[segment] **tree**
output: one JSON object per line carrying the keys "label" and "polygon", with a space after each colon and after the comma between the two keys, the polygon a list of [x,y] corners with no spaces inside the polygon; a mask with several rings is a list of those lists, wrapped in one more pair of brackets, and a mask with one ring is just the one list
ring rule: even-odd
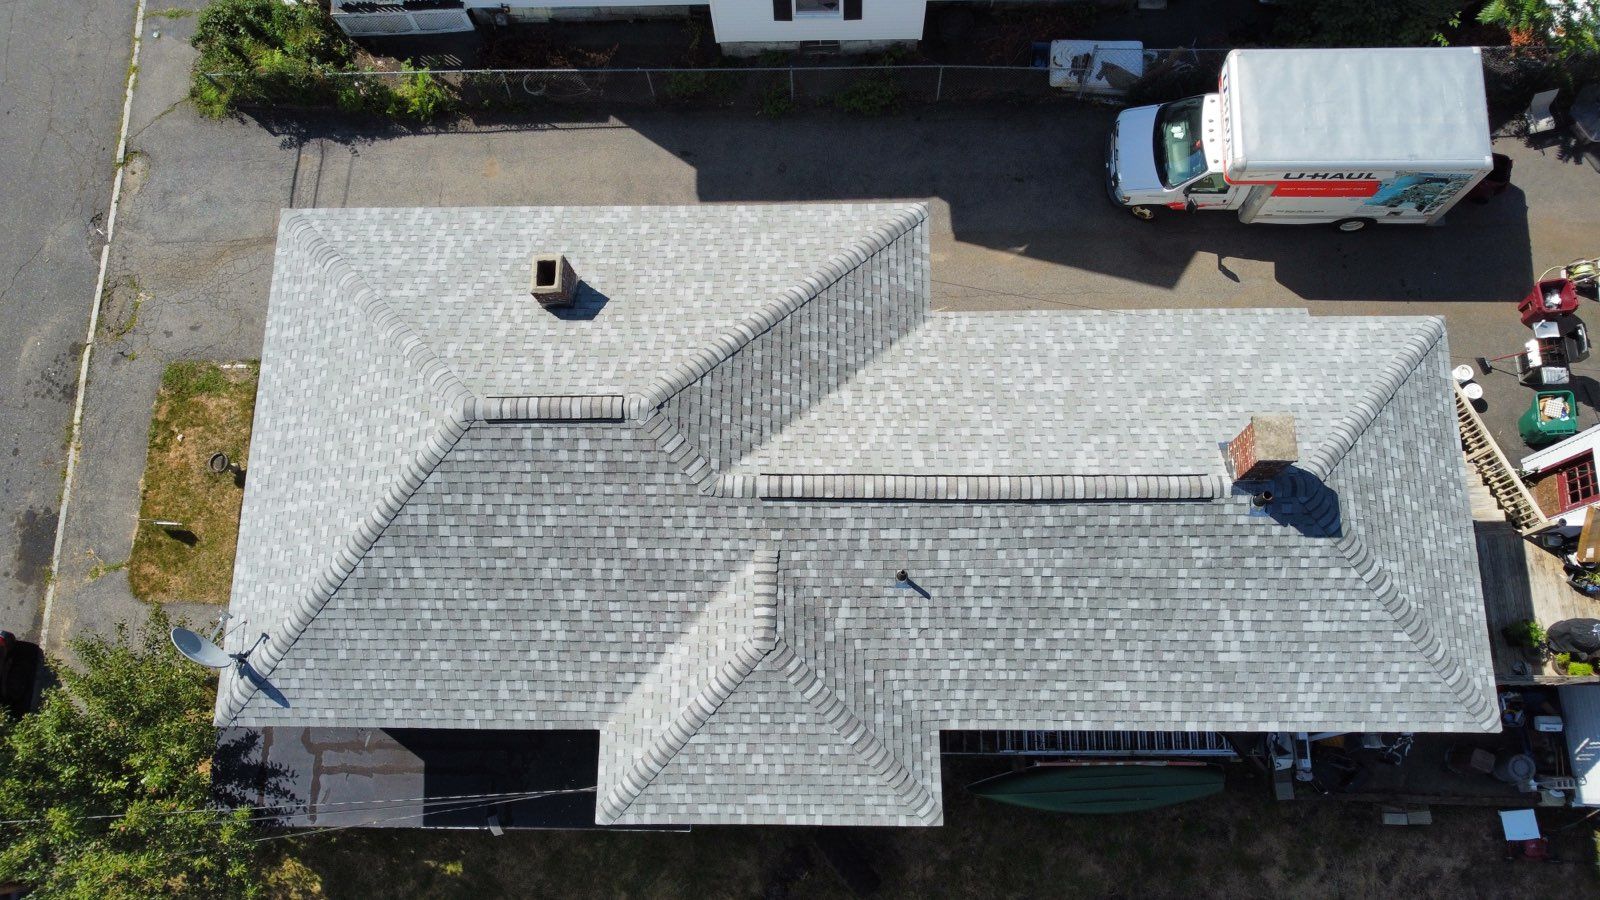
{"label": "tree", "polygon": [[34,897],[249,897],[258,894],[248,810],[223,812],[212,805],[210,767],[218,732],[210,721],[216,681],[207,671],[180,658],[168,644],[169,620],[157,609],[136,634],[119,625],[114,639],[87,636],[71,642],[80,667],[57,666],[60,685],[46,691],[41,710],[0,727],[0,820],[28,820],[25,824],[0,824],[0,882],[14,880],[34,888]]}
{"label": "tree", "polygon": [[1480,22],[1506,28],[1514,45],[1544,42],[1563,56],[1600,53],[1600,3],[1595,0],[1492,0],[1477,14]]}

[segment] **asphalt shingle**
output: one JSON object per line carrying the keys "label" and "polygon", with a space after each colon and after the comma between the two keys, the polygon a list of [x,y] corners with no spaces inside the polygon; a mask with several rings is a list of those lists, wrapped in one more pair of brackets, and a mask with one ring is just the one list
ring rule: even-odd
{"label": "asphalt shingle", "polygon": [[[266,631],[273,640],[251,660],[289,705],[227,673],[217,718],[229,724],[468,728],[593,728],[602,733],[597,817],[613,823],[933,824],[939,822],[937,731],[968,728],[1495,731],[1497,718],[1441,330],[1436,319],[1317,317],[1278,311],[930,315],[926,211],[910,205],[670,209],[321,210],[286,213],[277,262],[232,608],[251,620],[229,639],[234,650]],[[1303,463],[1279,478],[1265,515],[1226,476],[1221,448],[1256,413],[1294,414]],[[521,269],[538,249],[564,250],[604,303],[588,318],[558,318],[527,304]]]}

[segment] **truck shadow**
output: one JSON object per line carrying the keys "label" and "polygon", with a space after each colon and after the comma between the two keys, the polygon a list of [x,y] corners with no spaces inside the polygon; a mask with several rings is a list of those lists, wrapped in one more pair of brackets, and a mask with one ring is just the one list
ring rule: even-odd
{"label": "truck shadow", "polygon": [[915,199],[943,200],[956,241],[1171,290],[1199,258],[1259,260],[1274,265],[1277,283],[1304,300],[1437,300],[1502,302],[1522,295],[1532,275],[1530,243],[1525,197],[1514,187],[1484,206],[1462,204],[1450,212],[1443,227],[1381,227],[1346,235],[1322,226],[1245,226],[1229,213],[1174,213],[1154,223],[1140,222],[1108,200],[1103,183],[1103,146],[1113,111],[1074,104],[993,109],[949,108],[865,120],[820,112],[772,122],[737,113],[630,111],[618,113],[626,124],[695,169],[699,199],[706,202],[777,202]]}

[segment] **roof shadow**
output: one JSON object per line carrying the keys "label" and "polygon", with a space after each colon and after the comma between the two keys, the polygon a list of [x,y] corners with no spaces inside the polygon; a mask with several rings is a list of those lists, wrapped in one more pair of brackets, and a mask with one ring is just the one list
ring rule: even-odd
{"label": "roof shadow", "polygon": [[776,121],[738,112],[618,109],[621,121],[695,169],[699,200],[710,202],[782,202],[937,198],[948,204],[951,230],[958,241],[1171,290],[1199,258],[1210,257],[1225,271],[1229,258],[1273,263],[1277,283],[1305,300],[1402,300],[1507,301],[1523,294],[1532,266],[1526,204],[1515,186],[1486,205],[1460,204],[1443,227],[1380,227],[1349,235],[1325,227],[1245,226],[1230,214],[1173,214],[1153,223],[1140,222],[1107,199],[1104,184],[1104,144],[1115,111],[1074,104],[928,110],[862,119],[819,110]]}

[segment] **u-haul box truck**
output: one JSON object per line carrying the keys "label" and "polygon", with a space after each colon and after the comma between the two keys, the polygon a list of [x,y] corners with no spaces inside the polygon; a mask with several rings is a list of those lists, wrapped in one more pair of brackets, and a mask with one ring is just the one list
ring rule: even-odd
{"label": "u-haul box truck", "polygon": [[1237,210],[1241,222],[1332,223],[1349,232],[1374,223],[1435,223],[1492,169],[1485,86],[1477,48],[1399,48],[1395,49],[1235,50],[1226,57],[1217,93],[1123,111],[1117,119],[1108,143],[1107,174],[1111,199],[1147,220],[1164,210]]}

